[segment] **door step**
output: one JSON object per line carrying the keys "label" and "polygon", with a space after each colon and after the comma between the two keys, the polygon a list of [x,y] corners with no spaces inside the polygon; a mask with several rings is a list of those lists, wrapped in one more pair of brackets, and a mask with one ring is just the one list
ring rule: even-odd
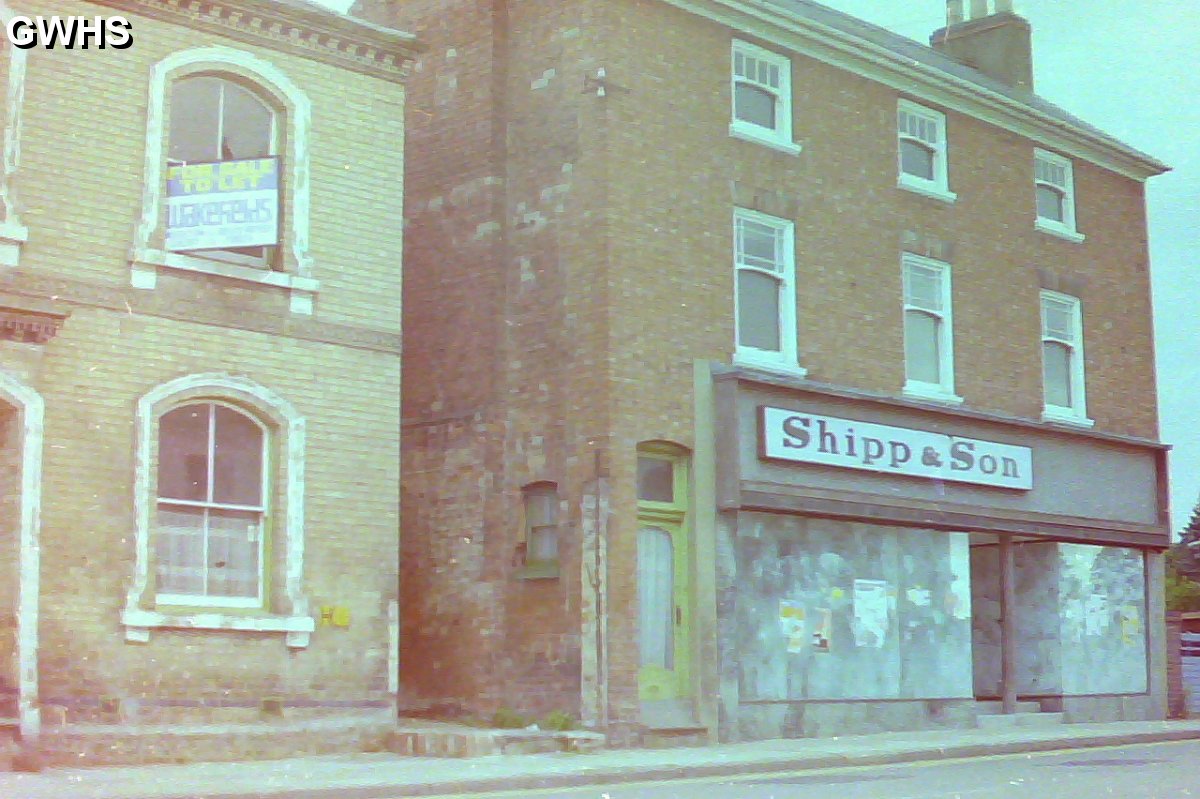
{"label": "door step", "polygon": [[662,749],[696,747],[701,747],[709,745],[709,732],[706,727],[698,726],[682,726],[680,727],[669,727],[647,728],[642,735],[642,747],[646,749]]}
{"label": "door step", "polygon": [[977,726],[981,729],[998,730],[1019,727],[1050,727],[1064,724],[1064,714],[1060,712],[1018,712],[1013,714],[981,714],[977,716]]}
{"label": "door step", "polygon": [[[1003,702],[998,700],[986,700],[984,701],[976,701],[975,705],[977,712],[981,715],[998,715],[1003,713]],[[1042,709],[1040,702],[1030,700],[1016,702],[1015,710],[1019,713],[1040,713]]]}

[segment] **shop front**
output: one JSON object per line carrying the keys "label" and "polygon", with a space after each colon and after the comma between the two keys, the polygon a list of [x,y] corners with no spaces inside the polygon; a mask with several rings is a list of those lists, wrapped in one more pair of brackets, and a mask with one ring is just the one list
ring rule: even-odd
{"label": "shop front", "polygon": [[1060,711],[1066,722],[1165,718],[1162,553],[1168,542],[1165,494],[1165,446],[1153,442],[915,403],[713,366],[713,390],[717,713],[720,740],[833,736],[889,730],[975,726],[981,712]]}

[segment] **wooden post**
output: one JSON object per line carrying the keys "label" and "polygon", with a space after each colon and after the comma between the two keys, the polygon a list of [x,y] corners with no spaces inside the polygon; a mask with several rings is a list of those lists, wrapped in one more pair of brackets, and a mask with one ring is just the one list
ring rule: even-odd
{"label": "wooden post", "polygon": [[1016,712],[1017,703],[1016,690],[1016,635],[1015,614],[1016,608],[1014,562],[1011,536],[1001,536],[999,543],[1001,594],[1001,682],[1003,714],[1012,714]]}

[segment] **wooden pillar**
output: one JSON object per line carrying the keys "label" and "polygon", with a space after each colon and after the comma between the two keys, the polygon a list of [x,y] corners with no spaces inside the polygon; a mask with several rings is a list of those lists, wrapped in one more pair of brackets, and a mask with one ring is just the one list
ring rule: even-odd
{"label": "wooden pillar", "polygon": [[1001,597],[1001,685],[1003,714],[1012,714],[1016,712],[1017,703],[1016,686],[1016,632],[1015,617],[1016,607],[1014,561],[1011,536],[1001,536],[999,542]]}

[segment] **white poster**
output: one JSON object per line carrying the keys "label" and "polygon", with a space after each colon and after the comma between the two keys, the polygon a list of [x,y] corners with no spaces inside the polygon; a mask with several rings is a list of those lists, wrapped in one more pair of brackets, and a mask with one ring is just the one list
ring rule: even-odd
{"label": "white poster", "polygon": [[888,625],[888,587],[886,582],[875,580],[854,580],[854,625],[855,645],[861,647],[882,648],[885,642]]}
{"label": "white poster", "polygon": [[792,653],[803,652],[806,645],[806,611],[802,603],[789,600],[780,600],[779,619],[781,630],[787,642],[787,652]]}
{"label": "white poster", "polygon": [[1109,626],[1107,595],[1093,593],[1087,598],[1085,606],[1085,633],[1089,636],[1102,636]]}

